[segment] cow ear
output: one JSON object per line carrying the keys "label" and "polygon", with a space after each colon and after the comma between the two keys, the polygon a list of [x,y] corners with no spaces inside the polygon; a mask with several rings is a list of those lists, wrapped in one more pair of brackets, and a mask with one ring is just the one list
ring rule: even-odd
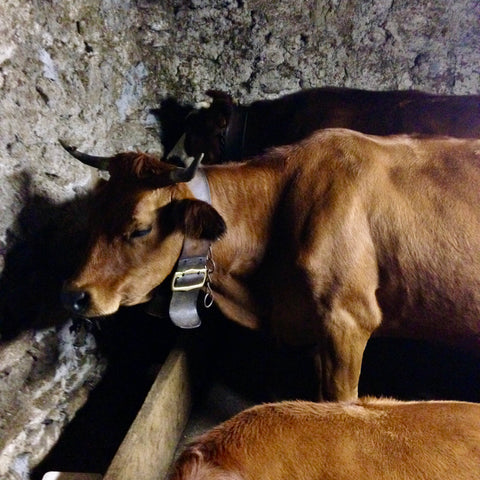
{"label": "cow ear", "polygon": [[181,229],[187,237],[198,239],[204,239],[214,241],[221,237],[226,232],[226,225],[223,219],[220,215],[212,206],[205,202],[199,200],[185,199],[174,201],[174,216],[177,227]]}

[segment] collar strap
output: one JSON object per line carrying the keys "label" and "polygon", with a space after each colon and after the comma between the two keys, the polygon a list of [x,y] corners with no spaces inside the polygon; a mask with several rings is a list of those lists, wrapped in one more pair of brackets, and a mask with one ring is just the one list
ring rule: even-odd
{"label": "collar strap", "polygon": [[201,165],[196,171],[194,177],[187,184],[187,185],[197,200],[201,200],[207,203],[211,204],[211,199],[209,185],[204,171]]}
{"label": "collar strap", "polygon": [[[207,281],[208,271],[207,266],[210,243],[208,240],[201,240],[185,237],[181,253],[172,280],[172,296],[169,311],[170,318],[175,325],[181,328],[187,329],[199,327],[201,323],[197,310],[197,302],[200,291],[204,286]],[[202,168],[200,167],[191,181],[186,184],[197,199],[204,201],[210,204],[211,200],[209,187],[207,178]]]}

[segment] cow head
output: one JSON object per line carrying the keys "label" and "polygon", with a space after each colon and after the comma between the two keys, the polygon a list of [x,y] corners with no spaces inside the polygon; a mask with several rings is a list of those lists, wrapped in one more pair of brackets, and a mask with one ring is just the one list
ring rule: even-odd
{"label": "cow head", "polygon": [[204,108],[191,112],[187,117],[185,123],[185,141],[184,145],[186,153],[191,156],[195,157],[203,153],[204,155],[203,163],[208,164],[221,163],[224,159],[224,154],[223,150],[224,146],[226,132],[233,110],[233,102],[231,97],[227,94],[219,91],[210,90],[205,93],[213,99],[211,104],[208,108]]}
{"label": "cow head", "polygon": [[225,231],[225,224],[219,214],[207,203],[194,199],[186,184],[194,175],[199,159],[195,160],[189,168],[179,168],[142,153],[122,153],[110,158],[96,157],[86,155],[64,145],[68,152],[81,161],[97,168],[108,169],[111,179],[100,184],[95,191],[89,216],[90,239],[82,262],[76,274],[65,283],[62,293],[62,301],[65,307],[74,313],[87,317],[92,317],[114,313],[121,305],[132,305],[148,301],[154,288],[160,284],[172,271],[180,254],[184,238],[215,240]]}

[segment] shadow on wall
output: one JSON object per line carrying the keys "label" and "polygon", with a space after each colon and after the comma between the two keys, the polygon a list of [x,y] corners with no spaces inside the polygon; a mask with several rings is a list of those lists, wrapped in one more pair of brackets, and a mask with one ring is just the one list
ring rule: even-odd
{"label": "shadow on wall", "polygon": [[5,266],[0,278],[0,333],[2,339],[11,339],[24,330],[32,328],[42,328],[63,323],[68,319],[68,315],[61,305],[59,295],[63,280],[72,274],[79,260],[79,256],[86,239],[85,228],[85,212],[89,199],[87,195],[59,205],[44,197],[32,196],[19,214],[15,230],[19,236],[11,233],[7,240],[8,249],[5,255]]}
{"label": "shadow on wall", "polygon": [[181,105],[177,100],[172,97],[165,98],[167,99],[162,100],[159,107],[150,110],[150,112],[155,118],[160,125],[161,129],[160,134],[160,139],[163,146],[165,154],[169,153],[178,141],[185,131],[185,118],[194,108],[190,105]]}

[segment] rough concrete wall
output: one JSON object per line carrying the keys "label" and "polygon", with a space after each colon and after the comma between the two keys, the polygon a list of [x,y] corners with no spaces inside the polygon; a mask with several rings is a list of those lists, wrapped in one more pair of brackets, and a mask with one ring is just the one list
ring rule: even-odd
{"label": "rough concrete wall", "polygon": [[129,148],[161,147],[145,126],[147,122],[146,106],[154,104],[154,82],[145,82],[149,74],[137,36],[142,24],[143,10],[128,1],[45,1],[7,0],[0,4],[0,242],[3,272],[0,284],[0,328],[4,337],[0,347],[0,479],[27,478],[30,470],[49,450],[66,424],[85,401],[89,390],[97,383],[105,368],[105,361],[98,353],[94,336],[84,329],[76,330],[58,304],[58,291],[62,278],[72,267],[70,258],[75,257],[81,212],[73,205],[62,205],[89,188],[96,175],[91,169],[75,162],[59,148],[58,138],[64,138],[90,151],[107,152]]}
{"label": "rough concrete wall", "polygon": [[[448,0],[441,2],[418,1],[368,0],[358,2],[351,0],[305,0],[297,2],[271,2],[263,0],[230,0],[207,2],[195,0],[188,2],[174,2],[165,28],[169,33],[168,41],[152,46],[164,61],[160,62],[158,92],[164,95],[173,93],[190,101],[193,93],[198,99],[207,85],[229,90],[240,99],[252,100],[304,88],[332,85],[374,89],[401,89],[416,88],[438,93],[477,93],[480,87],[478,60],[480,39],[479,4],[474,0]],[[170,59],[172,48],[176,54]]]}
{"label": "rough concrete wall", "polygon": [[[101,375],[105,362],[96,352],[95,339],[88,333],[81,335],[69,328],[69,319],[60,310],[56,299],[61,279],[73,266],[73,243],[65,242],[66,234],[75,236],[82,229],[77,206],[58,207],[89,188],[96,174],[68,157],[58,146],[57,138],[65,138],[88,152],[101,154],[130,148],[161,152],[153,117],[148,112],[169,95],[186,102],[200,101],[206,88],[228,89],[240,102],[272,97],[302,88],[331,85],[376,89],[415,88],[441,93],[480,93],[480,5],[477,0],[414,1],[372,0],[306,0],[294,2],[268,2],[264,0],[159,1],[147,0],[73,0],[67,1],[3,0],[0,8],[0,269],[5,267],[0,284],[0,328],[20,326],[21,331],[0,345],[0,478],[27,478],[29,469],[41,459]],[[50,324],[54,326],[31,328],[31,323]],[[64,222],[69,228],[57,229]]]}

